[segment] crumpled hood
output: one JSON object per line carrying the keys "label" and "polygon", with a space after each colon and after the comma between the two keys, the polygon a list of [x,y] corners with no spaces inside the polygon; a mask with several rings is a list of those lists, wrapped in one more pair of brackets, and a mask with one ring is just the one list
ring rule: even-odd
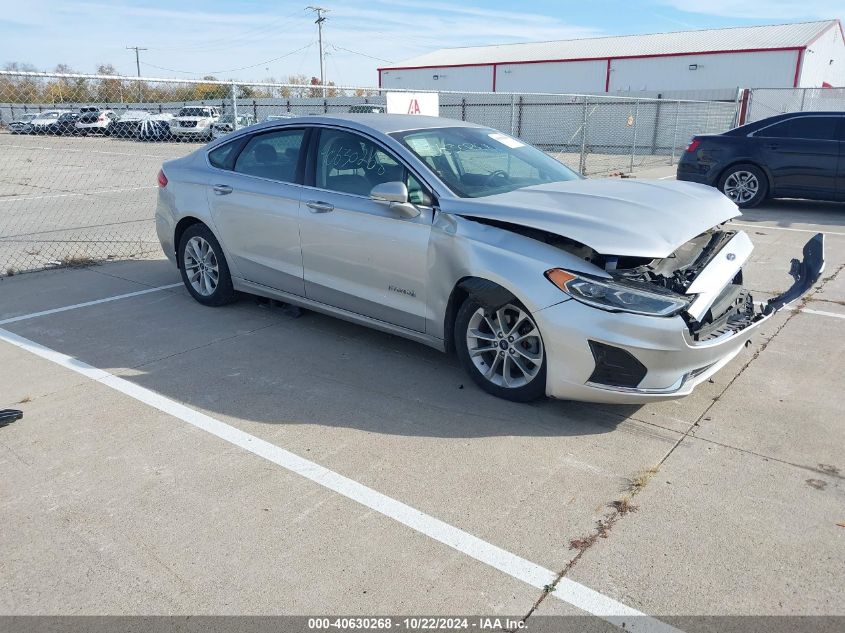
{"label": "crumpled hood", "polygon": [[735,204],[715,188],[699,184],[674,181],[655,181],[610,178],[566,181],[532,186],[506,193],[480,198],[441,199],[441,211],[470,218],[489,219],[546,231],[581,243],[601,254],[653,258],[665,258],[683,244],[707,230],[741,214]]}

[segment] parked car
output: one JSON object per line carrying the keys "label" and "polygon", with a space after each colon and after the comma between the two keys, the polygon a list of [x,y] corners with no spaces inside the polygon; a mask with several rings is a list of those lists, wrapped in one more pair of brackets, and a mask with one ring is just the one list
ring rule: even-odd
{"label": "parked car", "polygon": [[76,122],[76,128],[79,133],[83,135],[91,133],[98,133],[104,135],[110,134],[111,129],[114,123],[120,118],[113,110],[93,108],[83,108],[80,112],[78,120]]}
{"label": "parked car", "polygon": [[75,112],[63,112],[54,121],[45,126],[39,127],[40,132],[54,136],[75,135],[78,133],[76,125],[80,115]]}
{"label": "parked car", "polygon": [[25,113],[20,115],[8,124],[8,129],[11,134],[27,134],[32,132],[32,121],[40,115],[37,113]]}
{"label": "parked car", "polygon": [[61,115],[69,113],[71,112],[68,110],[47,110],[40,113],[30,122],[31,128],[31,133],[46,133],[49,126],[55,123]]}
{"label": "parked car", "polygon": [[118,120],[111,125],[110,130],[110,135],[114,137],[126,139],[138,137],[140,133],[141,123],[152,115],[150,112],[143,110],[127,110],[121,114]]}
{"label": "parked car", "polygon": [[191,106],[181,108],[178,114],[170,123],[171,134],[176,138],[196,140],[210,140],[212,136],[211,126],[220,120],[220,112],[217,107],[209,106]]}
{"label": "parked car", "polygon": [[739,215],[736,205],[717,191],[694,183],[606,179],[586,180],[541,151],[496,130],[461,121],[409,115],[344,115],[267,122],[230,134],[182,158],[165,162],[158,176],[157,233],[167,257],[178,266],[187,290],[201,305],[218,306],[234,300],[238,290],[302,306],[457,353],[468,374],[486,391],[518,402],[543,396],[606,402],[640,402],[684,396],[726,364],[776,311],[804,294],[819,277],[824,265],[822,235],[808,241],[792,288],[759,308],[742,284],[742,268],[754,247],[746,233],[725,223]]}
{"label": "parked car", "polygon": [[170,124],[174,118],[174,115],[169,113],[161,113],[157,114],[153,114],[141,121],[137,137],[142,140],[154,140],[158,141],[171,140]]}
{"label": "parked car", "polygon": [[825,200],[845,200],[845,112],[798,112],[778,115],[736,128],[722,134],[695,136],[680,159],[677,170],[677,179],[702,183],[716,187],[742,208],[754,207],[767,198],[803,198]]}
{"label": "parked car", "polygon": [[350,106],[348,111],[351,113],[386,113],[386,108],[385,106],[370,104],[358,104]]}
{"label": "parked car", "polygon": [[236,130],[254,124],[255,120],[253,116],[249,114],[238,114],[236,123],[234,114],[227,114],[221,116],[219,120],[211,126],[212,137],[217,138]]}

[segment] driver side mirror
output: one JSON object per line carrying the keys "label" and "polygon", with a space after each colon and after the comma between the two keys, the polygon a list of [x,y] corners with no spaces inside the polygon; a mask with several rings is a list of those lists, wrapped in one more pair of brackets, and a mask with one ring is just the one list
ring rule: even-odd
{"label": "driver side mirror", "polygon": [[370,192],[370,198],[376,201],[388,203],[391,209],[394,209],[405,217],[410,218],[417,217],[420,213],[416,206],[409,202],[409,193],[405,183],[396,181],[377,184]]}

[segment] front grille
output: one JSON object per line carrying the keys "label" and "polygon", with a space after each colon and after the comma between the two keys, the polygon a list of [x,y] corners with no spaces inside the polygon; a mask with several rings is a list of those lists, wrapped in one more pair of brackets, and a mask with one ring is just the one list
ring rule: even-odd
{"label": "front grille", "polygon": [[646,367],[627,350],[591,340],[588,341],[595,363],[595,368],[590,377],[589,382],[610,386],[632,388],[637,387],[646,375],[647,371]]}

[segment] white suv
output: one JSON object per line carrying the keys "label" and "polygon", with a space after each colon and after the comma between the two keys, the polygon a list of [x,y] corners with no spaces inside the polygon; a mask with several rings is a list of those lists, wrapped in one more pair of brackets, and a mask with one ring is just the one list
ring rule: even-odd
{"label": "white suv", "polygon": [[187,106],[180,109],[179,113],[170,123],[170,132],[176,138],[185,138],[211,140],[212,136],[211,126],[220,120],[220,113],[219,108],[212,106]]}

